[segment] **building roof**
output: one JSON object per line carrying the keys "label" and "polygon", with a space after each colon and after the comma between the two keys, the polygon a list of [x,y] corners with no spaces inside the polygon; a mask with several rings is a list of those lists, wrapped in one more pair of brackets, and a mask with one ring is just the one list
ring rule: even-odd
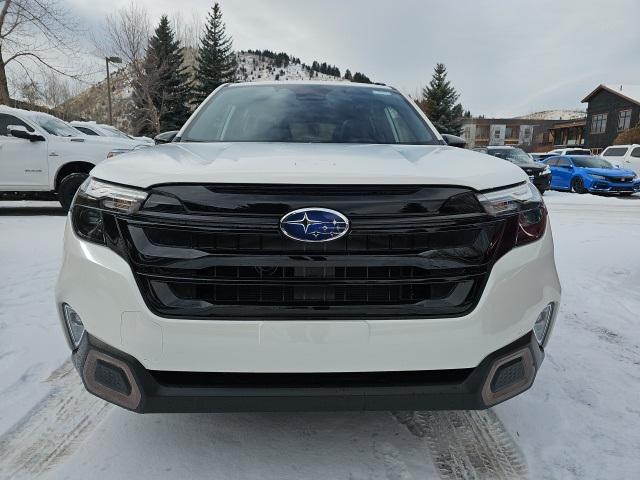
{"label": "building roof", "polygon": [[603,90],[608,91],[634,103],[640,105],[640,85],[606,85],[602,84],[597,87],[582,100],[583,103],[587,103],[598,93]]}
{"label": "building roof", "polygon": [[574,127],[582,127],[586,126],[586,118],[582,118],[584,119],[576,120],[572,120],[554,124],[552,128],[553,129],[571,128]]}

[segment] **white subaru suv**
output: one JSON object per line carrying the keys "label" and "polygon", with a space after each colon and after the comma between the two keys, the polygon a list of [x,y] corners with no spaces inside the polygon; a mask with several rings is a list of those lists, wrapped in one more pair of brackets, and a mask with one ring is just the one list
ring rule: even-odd
{"label": "white subaru suv", "polygon": [[539,194],[519,167],[491,156],[447,146],[429,121],[409,99],[391,87],[342,83],[274,82],[224,85],[211,94],[169,144],[124,154],[95,168],[74,199],[65,234],[65,255],[55,294],[61,320],[77,368],[88,391],[106,400],[135,412],[190,412],[291,410],[484,409],[529,389],[539,368],[559,304],[560,291],[547,212]]}

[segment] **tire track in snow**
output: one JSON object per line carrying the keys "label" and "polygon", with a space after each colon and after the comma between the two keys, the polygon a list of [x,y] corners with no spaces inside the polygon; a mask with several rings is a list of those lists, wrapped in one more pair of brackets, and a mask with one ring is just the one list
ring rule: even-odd
{"label": "tire track in snow", "polygon": [[104,418],[111,405],[85,391],[84,387],[71,362],[67,361],[51,375],[47,381],[53,383],[50,393],[44,398],[27,414],[10,429],[0,437],[0,478],[12,478],[34,477],[57,465],[62,459],[71,453]]}
{"label": "tire track in snow", "polygon": [[425,441],[438,471],[443,479],[484,480],[495,479],[514,480],[527,478],[527,466],[523,455],[492,409],[483,411],[452,411],[394,412],[393,414],[397,421],[405,425],[408,430]]}

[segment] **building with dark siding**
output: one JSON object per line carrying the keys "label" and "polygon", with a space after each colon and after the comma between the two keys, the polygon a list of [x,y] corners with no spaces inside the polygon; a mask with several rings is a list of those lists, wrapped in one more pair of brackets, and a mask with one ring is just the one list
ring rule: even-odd
{"label": "building with dark siding", "polygon": [[584,146],[591,149],[595,153],[599,153],[608,146],[612,145],[616,137],[622,132],[639,124],[640,120],[640,85],[599,85],[581,101],[588,104],[587,111],[586,128],[584,134]]}

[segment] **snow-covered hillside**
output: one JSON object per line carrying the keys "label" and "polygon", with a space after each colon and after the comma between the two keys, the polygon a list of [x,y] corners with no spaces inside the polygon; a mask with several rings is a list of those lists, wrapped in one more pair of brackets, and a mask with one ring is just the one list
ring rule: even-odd
{"label": "snow-covered hillside", "polygon": [[302,63],[295,63],[291,62],[287,65],[277,66],[276,60],[265,56],[247,52],[239,52],[237,55],[238,71],[237,76],[239,81],[253,81],[294,80],[347,81],[342,78],[311,70],[311,68]]}
{"label": "snow-covered hillside", "polygon": [[568,120],[581,119],[586,117],[586,112],[577,110],[566,110],[559,109],[555,110],[548,110],[536,112],[525,115],[519,116],[514,118],[522,119],[541,120]]}

